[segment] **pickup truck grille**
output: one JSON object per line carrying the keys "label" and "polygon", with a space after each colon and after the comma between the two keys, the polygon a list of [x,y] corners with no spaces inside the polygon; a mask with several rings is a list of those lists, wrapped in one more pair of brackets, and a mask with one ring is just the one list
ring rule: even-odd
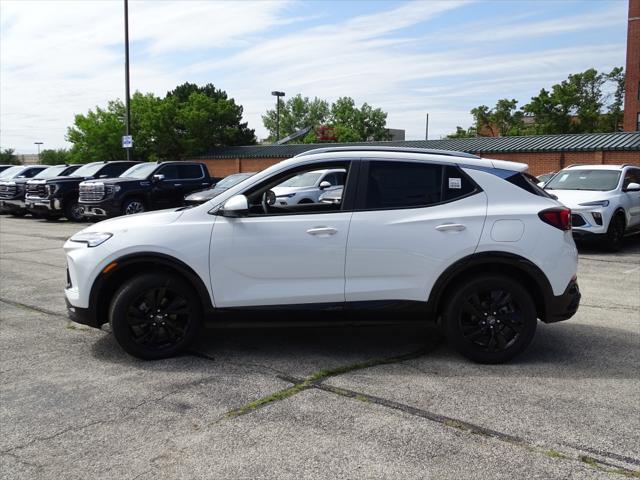
{"label": "pickup truck grille", "polygon": [[13,198],[17,193],[17,186],[14,184],[0,184],[0,198]]}
{"label": "pickup truck grille", "polygon": [[85,202],[90,202],[101,201],[105,196],[105,189],[104,184],[100,183],[89,183],[84,185],[80,185],[79,190],[79,200]]}
{"label": "pickup truck grille", "polygon": [[38,184],[27,184],[26,190],[26,194],[31,197],[44,198],[48,197],[48,193],[46,185],[43,183]]}

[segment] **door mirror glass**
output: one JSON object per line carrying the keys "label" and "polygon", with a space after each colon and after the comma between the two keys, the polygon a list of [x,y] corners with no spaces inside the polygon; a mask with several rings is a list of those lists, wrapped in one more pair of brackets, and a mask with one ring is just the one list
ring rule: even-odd
{"label": "door mirror glass", "polygon": [[640,184],[633,182],[628,184],[624,191],[629,192],[631,192],[640,191]]}
{"label": "door mirror glass", "polygon": [[323,190],[328,188],[332,186],[331,183],[325,180],[320,183],[319,188]]}
{"label": "door mirror glass", "polygon": [[154,174],[152,178],[153,182],[161,182],[165,179],[165,175],[161,174]]}
{"label": "door mirror glass", "polygon": [[236,195],[228,199],[223,205],[219,212],[222,216],[229,217],[239,217],[247,214],[249,210],[248,201],[247,196],[239,194],[241,195]]}

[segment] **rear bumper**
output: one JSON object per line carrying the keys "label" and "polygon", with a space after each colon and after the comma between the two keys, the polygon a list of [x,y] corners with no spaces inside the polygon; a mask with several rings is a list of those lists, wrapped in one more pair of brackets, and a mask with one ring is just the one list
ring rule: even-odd
{"label": "rear bumper", "polygon": [[552,297],[548,303],[546,317],[544,320],[545,323],[553,323],[569,319],[577,312],[581,298],[581,294],[578,285],[576,281],[571,281],[562,295]]}

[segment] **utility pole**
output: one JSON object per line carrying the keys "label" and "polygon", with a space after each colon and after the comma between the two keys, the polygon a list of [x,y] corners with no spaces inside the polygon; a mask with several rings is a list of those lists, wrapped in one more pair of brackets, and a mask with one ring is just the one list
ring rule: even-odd
{"label": "utility pole", "polygon": [[42,144],[43,146],[43,142],[34,142],[35,145],[36,143],[38,150],[38,164],[40,161],[40,149]]}
{"label": "utility pole", "polygon": [[426,116],[426,123],[425,136],[425,140],[428,140],[429,128],[429,113],[427,113]]}
{"label": "utility pole", "polygon": [[279,117],[280,101],[280,97],[284,97],[285,93],[281,91],[272,91],[271,94],[276,97],[277,102],[277,106],[276,111],[277,109],[276,128],[276,141],[280,140],[279,129]]}
{"label": "utility pole", "polygon": [[[126,103],[125,134],[128,138],[130,135],[130,89],[129,66],[129,40],[128,17],[128,0],[124,0],[124,10],[125,32],[125,87]],[[130,161],[130,147],[125,148],[126,154],[126,159]]]}

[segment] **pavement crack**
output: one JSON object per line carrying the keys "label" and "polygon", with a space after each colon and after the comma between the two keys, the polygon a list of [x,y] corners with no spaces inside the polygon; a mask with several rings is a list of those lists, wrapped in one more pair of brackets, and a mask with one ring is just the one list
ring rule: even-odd
{"label": "pavement crack", "polygon": [[5,297],[0,297],[0,302],[19,308],[25,309],[38,312],[38,313],[42,313],[47,315],[59,317],[67,319],[67,316],[54,311],[39,307],[34,306],[8,299]]}
{"label": "pavement crack", "polygon": [[219,420],[226,418],[232,418],[247,414],[272,403],[280,401],[295,395],[303,391],[318,385],[326,379],[346,373],[377,366],[398,363],[423,356],[433,350],[440,344],[441,338],[434,338],[424,347],[408,353],[396,356],[378,359],[373,359],[365,361],[322,370],[312,373],[309,377],[299,380],[284,374],[279,375],[280,378],[287,381],[296,380],[291,387],[285,388],[226,412]]}

